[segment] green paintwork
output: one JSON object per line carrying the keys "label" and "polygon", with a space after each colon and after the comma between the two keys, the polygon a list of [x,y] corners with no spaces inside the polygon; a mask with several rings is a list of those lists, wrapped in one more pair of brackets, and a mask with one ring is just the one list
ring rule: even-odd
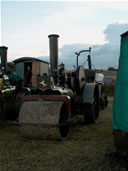
{"label": "green paintwork", "polygon": [[118,130],[120,130],[124,132],[128,133],[128,32],[127,32],[122,35],[121,36],[121,42],[120,53],[119,64],[119,68],[116,81],[115,92],[113,105],[112,118],[112,128]]}

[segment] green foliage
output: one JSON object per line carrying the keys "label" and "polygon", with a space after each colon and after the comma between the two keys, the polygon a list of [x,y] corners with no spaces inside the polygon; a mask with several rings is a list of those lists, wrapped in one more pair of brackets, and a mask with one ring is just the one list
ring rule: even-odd
{"label": "green foliage", "polygon": [[7,65],[7,71],[10,72],[15,72],[16,68],[14,63],[12,62],[8,62]]}
{"label": "green foliage", "polygon": [[20,78],[21,77],[13,73],[12,73],[8,75],[10,83],[13,85],[21,85],[22,81],[22,79]]}
{"label": "green foliage", "polygon": [[108,71],[116,71],[118,70],[113,67],[110,67],[109,66]]}
{"label": "green foliage", "polygon": [[104,94],[108,96],[113,96],[114,95],[114,91],[115,87],[114,85],[108,85],[104,84],[103,86]]}

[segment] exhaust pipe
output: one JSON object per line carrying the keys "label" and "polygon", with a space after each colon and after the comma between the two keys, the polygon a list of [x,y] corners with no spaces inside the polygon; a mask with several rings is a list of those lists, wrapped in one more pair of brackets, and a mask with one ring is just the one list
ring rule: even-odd
{"label": "exhaust pipe", "polygon": [[59,75],[57,74],[58,72],[58,41],[59,35],[55,34],[52,34],[47,37],[49,37],[49,41],[50,55],[50,66],[51,70],[50,68],[51,74],[51,76],[55,77],[55,76]]}
{"label": "exhaust pipe", "polygon": [[7,53],[8,47],[4,46],[0,46],[0,54],[1,64],[1,68],[0,66],[1,72],[2,70],[5,74],[7,70]]}
{"label": "exhaust pipe", "polygon": [[49,41],[50,55],[50,74],[54,79],[54,83],[57,84],[58,82],[58,41],[59,35],[55,34],[52,34],[47,37],[49,37]]}
{"label": "exhaust pipe", "polygon": [[88,68],[91,69],[92,69],[91,57],[92,56],[88,55]]}

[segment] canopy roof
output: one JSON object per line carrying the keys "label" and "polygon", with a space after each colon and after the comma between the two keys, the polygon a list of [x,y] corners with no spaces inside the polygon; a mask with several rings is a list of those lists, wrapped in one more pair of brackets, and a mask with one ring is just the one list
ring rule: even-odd
{"label": "canopy roof", "polygon": [[48,64],[49,64],[49,63],[45,61],[38,58],[32,57],[23,57],[19,58],[13,61],[15,64],[22,62],[30,62],[28,61],[32,62],[35,61],[42,62]]}

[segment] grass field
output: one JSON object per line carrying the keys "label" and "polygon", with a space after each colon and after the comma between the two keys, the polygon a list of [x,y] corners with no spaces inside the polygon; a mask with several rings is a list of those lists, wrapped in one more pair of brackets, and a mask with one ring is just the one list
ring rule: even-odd
{"label": "grass field", "polygon": [[85,125],[82,119],[80,117],[78,123],[74,124],[72,128],[70,136],[67,140],[63,141],[58,141],[36,140],[26,139],[22,137],[19,131],[18,126],[10,122],[0,125],[0,171],[112,171],[116,171],[120,170],[123,171],[128,170],[128,156],[121,156],[116,153],[113,143],[112,134],[112,125],[111,121],[112,109],[112,96],[109,100],[109,105],[105,110],[100,112],[100,123],[93,125]]}

